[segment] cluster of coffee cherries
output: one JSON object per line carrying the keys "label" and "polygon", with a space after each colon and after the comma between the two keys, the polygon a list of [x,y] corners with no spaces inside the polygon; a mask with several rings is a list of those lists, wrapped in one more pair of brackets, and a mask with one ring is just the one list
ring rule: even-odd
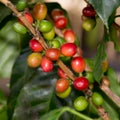
{"label": "cluster of coffee cherries", "polygon": [[96,25],[96,13],[93,7],[89,4],[87,6],[83,8],[82,13],[82,19],[83,23],[82,21],[82,27],[85,29],[83,30],[90,31],[93,29],[94,29],[94,28]]}
{"label": "cluster of coffee cherries", "polygon": [[[67,60],[67,65],[76,76],[74,80],[71,80],[67,74],[66,75],[65,71],[60,68],[59,67],[57,72],[59,77],[55,85],[55,91],[57,96],[63,99],[67,98],[70,94],[72,89],[73,88],[79,91],[83,91],[83,92],[88,89],[90,85],[94,82],[94,78],[93,77],[92,72],[89,72],[85,71],[86,63],[84,58],[81,53],[80,49],[78,49],[78,47],[75,42],[76,38],[76,36],[73,30],[67,27],[68,22],[68,18],[65,15],[62,9],[54,8],[51,12],[50,17],[53,22],[52,22],[48,19],[47,18],[47,6],[43,3],[36,3],[31,11],[31,12],[25,10],[26,6],[26,3],[22,0],[20,0],[17,5],[17,9],[22,12],[27,21],[40,32],[40,34],[44,39],[48,46],[48,47],[45,51],[41,43],[34,36],[29,42],[29,47],[32,52],[29,55],[27,59],[28,66],[32,68],[39,68],[39,67],[45,72],[49,72],[53,70],[54,68],[54,62],[55,64],[57,60],[62,60],[64,64]],[[85,110],[87,107],[89,102],[85,96],[80,96],[74,100],[74,106],[76,110],[81,111]],[[24,24],[21,20],[19,20],[13,25],[15,30],[15,31],[19,33],[24,34],[28,31]],[[103,101],[103,100],[102,96],[98,93],[96,92],[92,94],[92,98],[93,102],[97,105],[102,105]],[[61,31],[62,31],[63,37],[58,36],[55,32],[55,27]]]}

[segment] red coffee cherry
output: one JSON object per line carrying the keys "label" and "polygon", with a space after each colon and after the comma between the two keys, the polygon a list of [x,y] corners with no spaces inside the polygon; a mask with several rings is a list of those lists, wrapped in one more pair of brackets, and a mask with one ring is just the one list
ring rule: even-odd
{"label": "red coffee cherry", "polygon": [[31,39],[29,42],[29,46],[32,51],[36,52],[40,52],[44,49],[43,48],[39,42],[37,42],[39,41],[35,39]]}
{"label": "red coffee cherry", "polygon": [[87,17],[94,17],[96,13],[93,7],[92,6],[89,6],[85,7],[82,11],[83,15]]}
{"label": "red coffee cherry", "polygon": [[64,44],[60,47],[60,51],[62,55],[69,57],[71,57],[75,55],[77,48],[76,44],[72,43],[66,43]]}
{"label": "red coffee cherry", "polygon": [[[34,23],[33,22],[33,18],[32,16],[29,12],[25,12],[23,15],[30,24]],[[25,24],[19,19],[18,18],[18,22],[22,24],[23,25]]]}
{"label": "red coffee cherry", "polygon": [[81,56],[78,56],[74,57],[71,61],[71,66],[73,70],[77,73],[83,72],[85,68],[85,61],[83,57]]}
{"label": "red coffee cherry", "polygon": [[57,80],[55,87],[56,92],[64,92],[69,86],[69,80],[65,78],[59,78],[61,79]]}
{"label": "red coffee cherry", "polygon": [[56,20],[55,21],[55,26],[60,29],[61,29],[65,28],[67,24],[67,20],[66,17],[61,17]]}
{"label": "red coffee cherry", "polygon": [[64,32],[64,38],[67,42],[72,43],[76,42],[75,41],[75,34],[72,29],[66,29]]}
{"label": "red coffee cherry", "polygon": [[79,77],[77,78],[73,81],[73,85],[76,90],[86,90],[88,88],[89,84],[89,82],[87,78],[83,77]]}
{"label": "red coffee cherry", "polygon": [[55,61],[59,59],[60,55],[60,50],[56,48],[48,48],[45,53],[45,56],[49,58],[50,60]]}
{"label": "red coffee cherry", "polygon": [[67,74],[60,68],[58,68],[58,72],[57,73],[60,78],[67,78]]}
{"label": "red coffee cherry", "polygon": [[61,17],[64,17],[64,14],[62,10],[57,8],[53,9],[51,12],[51,16],[54,21]]}
{"label": "red coffee cherry", "polygon": [[42,59],[41,63],[41,67],[44,72],[49,72],[53,70],[53,62],[48,58],[44,56]]}

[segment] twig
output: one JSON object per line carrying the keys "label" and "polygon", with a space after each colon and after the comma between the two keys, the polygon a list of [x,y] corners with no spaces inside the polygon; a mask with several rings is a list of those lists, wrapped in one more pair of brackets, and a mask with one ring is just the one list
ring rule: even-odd
{"label": "twig", "polygon": [[71,70],[60,60],[58,60],[57,63],[62,70],[68,75],[70,75],[68,77],[73,80],[75,79],[75,77]]}
{"label": "twig", "polygon": [[97,107],[97,109],[99,113],[99,114],[102,118],[104,120],[110,120],[108,113],[104,110],[104,108],[100,106],[101,107]]}
{"label": "twig", "polygon": [[104,90],[104,93],[116,104],[119,108],[120,106],[120,99],[117,95],[113,93],[107,85],[103,84],[102,83],[100,87],[103,92]]}

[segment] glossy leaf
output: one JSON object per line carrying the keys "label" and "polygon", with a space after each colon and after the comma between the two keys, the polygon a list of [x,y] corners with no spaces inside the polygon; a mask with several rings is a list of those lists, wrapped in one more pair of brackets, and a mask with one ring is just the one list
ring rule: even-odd
{"label": "glossy leaf", "polygon": [[98,15],[101,19],[107,28],[109,27],[109,21],[110,17],[115,11],[120,4],[120,0],[88,0],[88,1],[94,8]]}
{"label": "glossy leaf", "polygon": [[[29,53],[30,55],[30,52],[26,50],[27,51],[22,52],[22,53],[18,58],[13,68],[13,71],[10,84],[11,90],[10,99],[9,97],[8,106],[9,110],[8,108],[9,119],[11,119],[13,115],[13,119],[22,120],[24,118],[28,119],[31,115],[31,118],[37,117],[46,112],[50,109],[50,104],[52,100],[54,89],[55,82],[57,78],[57,76],[56,71],[57,73],[56,66],[54,70],[54,71],[48,73],[42,72],[42,70],[40,68],[36,69],[32,69],[27,66],[27,62],[26,60]],[[14,111],[14,115],[13,113]]]}
{"label": "glossy leaf", "polygon": [[106,57],[105,48],[104,44],[99,44],[97,51],[97,53],[94,59],[94,65],[93,74],[95,78],[95,80],[99,83],[101,78],[103,75],[102,65],[103,59],[104,61]]}

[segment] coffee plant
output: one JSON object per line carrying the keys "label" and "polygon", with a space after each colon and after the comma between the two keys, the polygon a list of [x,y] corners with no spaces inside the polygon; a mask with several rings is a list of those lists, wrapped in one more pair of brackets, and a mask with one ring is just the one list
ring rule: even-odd
{"label": "coffee plant", "polygon": [[[99,22],[96,21],[101,20],[104,30],[100,32],[103,36],[101,41],[98,42],[96,55],[91,59],[84,56],[84,52],[80,46],[80,42],[76,34],[72,28],[67,11],[64,10],[59,4],[55,3],[47,3],[43,1],[39,0],[35,0],[31,1],[27,0],[0,0],[0,5],[1,9],[0,18],[1,28],[0,35],[0,39],[4,39],[1,43],[2,47],[7,45],[5,40],[8,37],[15,39],[13,43],[16,48],[14,50],[15,54],[10,56],[10,47],[8,50],[9,52],[8,57],[15,58],[10,80],[10,93],[6,99],[1,91],[0,98],[1,103],[0,114],[0,119],[3,120],[69,120],[120,120],[120,86],[115,71],[109,66],[109,62],[107,58],[106,47],[108,41],[113,41],[116,51],[120,50],[118,34],[116,34],[120,31],[120,27],[115,20],[119,15],[116,16],[116,10],[120,4],[120,0],[98,0],[83,0],[86,2],[86,6],[83,8],[81,17],[82,23],[82,27],[84,31],[89,32],[93,30]],[[4,50],[0,48],[0,53],[6,54]],[[10,33],[8,32],[8,28],[12,32]],[[20,42],[18,47],[16,42]],[[79,5],[81,2],[79,0]],[[5,57],[3,57],[4,62]],[[4,72],[7,73],[7,70]]]}

